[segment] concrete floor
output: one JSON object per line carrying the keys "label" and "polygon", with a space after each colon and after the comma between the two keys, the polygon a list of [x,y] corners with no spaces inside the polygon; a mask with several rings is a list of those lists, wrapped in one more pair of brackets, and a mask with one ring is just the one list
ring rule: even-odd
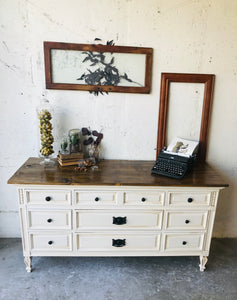
{"label": "concrete floor", "polygon": [[176,299],[201,300],[205,299],[228,300],[237,299],[237,239],[213,239],[207,268],[205,272],[200,272],[198,266],[200,260],[196,257],[157,257],[123,258],[57,257],[33,257],[33,273],[27,273],[24,266],[20,239],[0,239],[0,299],[9,300],[62,300],[67,299],[74,300],[155,300]]}

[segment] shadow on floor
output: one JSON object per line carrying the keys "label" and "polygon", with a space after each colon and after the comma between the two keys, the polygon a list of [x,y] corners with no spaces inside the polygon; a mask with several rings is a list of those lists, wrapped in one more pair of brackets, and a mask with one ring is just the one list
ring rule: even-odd
{"label": "shadow on floor", "polygon": [[187,299],[199,300],[224,299],[233,300],[237,299],[237,239],[212,239],[211,249],[206,271],[201,273],[198,266],[199,262],[199,257],[33,257],[33,273],[26,273],[23,260],[21,243],[21,239],[0,239],[0,299],[9,300],[27,299],[34,300],[62,300],[67,299],[74,300],[144,300]]}

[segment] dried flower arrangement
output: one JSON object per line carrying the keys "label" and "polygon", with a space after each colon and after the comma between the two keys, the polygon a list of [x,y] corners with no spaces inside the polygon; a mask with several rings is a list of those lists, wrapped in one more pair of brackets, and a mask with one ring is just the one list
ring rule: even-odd
{"label": "dried flower arrangement", "polygon": [[82,135],[87,137],[83,142],[84,146],[90,146],[89,151],[89,158],[85,159],[81,159],[78,164],[78,167],[75,168],[75,171],[86,173],[89,167],[93,167],[93,169],[98,168],[98,167],[94,165],[98,162],[99,154],[99,146],[103,138],[103,134],[102,133],[95,130],[90,130],[90,128],[83,127],[81,130]]}
{"label": "dried flower arrangement", "polygon": [[[87,136],[87,140],[86,138],[83,142],[83,144],[86,146],[90,145],[89,154],[90,157],[95,157],[96,159],[96,155],[98,151],[98,146],[100,145],[102,138],[103,140],[103,135],[102,133],[95,130],[91,130],[85,127],[83,127],[81,131],[83,136]],[[94,138],[95,137],[97,138]]]}

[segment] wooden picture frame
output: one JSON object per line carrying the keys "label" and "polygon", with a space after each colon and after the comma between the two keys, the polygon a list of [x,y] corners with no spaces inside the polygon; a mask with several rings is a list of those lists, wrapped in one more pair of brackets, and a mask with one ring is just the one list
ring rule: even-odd
{"label": "wooden picture frame", "polygon": [[203,162],[206,160],[206,156],[208,137],[208,133],[210,121],[211,110],[213,94],[214,83],[215,75],[211,74],[200,74],[178,73],[162,73],[161,76],[160,99],[159,110],[158,126],[157,143],[157,151],[156,156],[166,145],[167,118],[169,106],[169,90],[171,82],[182,83],[204,83],[204,89],[202,111],[200,131],[199,142],[198,160]]}
{"label": "wooden picture frame", "polygon": [[78,44],[72,43],[44,42],[45,74],[47,89],[78,90],[84,90],[92,92],[102,92],[141,93],[150,93],[151,87],[151,80],[152,58],[153,48],[130,47],[93,44]]}

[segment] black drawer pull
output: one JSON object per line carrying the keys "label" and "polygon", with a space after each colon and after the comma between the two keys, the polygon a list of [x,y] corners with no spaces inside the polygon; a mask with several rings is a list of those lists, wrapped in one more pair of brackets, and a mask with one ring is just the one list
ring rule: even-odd
{"label": "black drawer pull", "polygon": [[50,198],[52,197],[49,196],[45,197],[46,202],[47,201],[50,201],[52,199]]}
{"label": "black drawer pull", "polygon": [[127,219],[126,216],[124,217],[113,217],[113,224],[118,225],[122,225],[127,223]]}
{"label": "black drawer pull", "polygon": [[53,244],[53,241],[49,241],[48,244],[51,245]]}
{"label": "black drawer pull", "polygon": [[115,247],[122,247],[126,245],[126,239],[112,239],[112,246]]}
{"label": "black drawer pull", "polygon": [[97,197],[96,196],[95,201],[99,201],[99,197]]}
{"label": "black drawer pull", "polygon": [[141,199],[142,202],[145,202],[146,200],[145,196],[144,198],[143,196]]}
{"label": "black drawer pull", "polygon": [[188,198],[187,202],[188,201],[190,203],[194,202],[193,201],[193,199],[192,198]]}
{"label": "black drawer pull", "polygon": [[182,244],[185,245],[188,243],[185,241],[183,241]]}
{"label": "black drawer pull", "polygon": [[190,220],[185,220],[185,223],[188,224],[190,223]]}
{"label": "black drawer pull", "polygon": [[49,223],[51,223],[53,220],[51,218],[46,221]]}

